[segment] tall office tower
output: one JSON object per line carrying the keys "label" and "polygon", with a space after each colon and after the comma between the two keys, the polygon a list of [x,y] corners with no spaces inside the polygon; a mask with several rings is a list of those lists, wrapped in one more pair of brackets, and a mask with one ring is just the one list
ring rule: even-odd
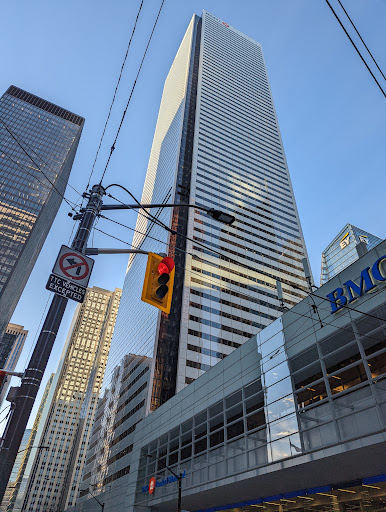
{"label": "tall office tower", "polygon": [[39,443],[49,448],[36,455],[34,463],[28,483],[22,510],[32,512],[39,510],[63,510],[68,506],[73,505],[73,496],[77,496],[80,475],[85,461],[85,450],[87,446],[103,377],[122,290],[117,289],[113,292],[94,287],[87,290],[85,301],[77,309],[65,346],[57,374],[54,390],[47,417]]}
{"label": "tall office tower", "polygon": [[[115,399],[100,403],[88,459],[94,461],[86,467],[81,494],[86,493],[88,484],[104,489],[107,484],[113,486],[130,466],[128,451],[137,422],[167,400],[283,313],[277,297],[276,280],[282,280],[285,304],[290,307],[306,295],[306,283],[301,260],[307,255],[289,175],[277,119],[260,44],[204,10],[202,17],[193,16],[165,82],[142,198],[142,203],[192,203],[202,207],[220,210],[236,216],[233,226],[225,226],[197,208],[153,208],[149,211],[168,226],[179,232],[179,236],[170,233],[140,213],[132,246],[160,253],[167,251],[176,263],[174,291],[171,312],[167,315],[140,300],[147,258],[138,254],[130,257],[118,316],[103,385],[105,395]],[[143,358],[143,362],[125,369],[125,359],[128,354]],[[121,385],[116,373],[120,372]]]}
{"label": "tall office tower", "polygon": [[[10,371],[14,370],[21,354],[28,331],[24,330],[24,326],[13,324],[8,324],[4,333],[0,340],[0,369],[4,369]],[[8,377],[6,382],[0,385],[0,407],[6,395],[10,384],[10,377]]]}
{"label": "tall office tower", "polygon": [[367,250],[370,250],[382,242],[382,239],[351,224],[346,224],[322,253],[321,272],[320,284],[323,285],[359,258],[357,250],[357,246],[360,242],[364,242],[367,246]]}
{"label": "tall office tower", "polygon": [[41,423],[44,423],[45,419],[45,407],[49,398],[49,394],[55,375],[52,373],[47,382],[39,408],[35,418],[33,426],[24,452],[22,452],[22,460],[15,481],[8,484],[8,488],[10,488],[9,498],[6,510],[7,512],[20,511],[23,503],[24,495],[30,473],[33,460],[37,450],[46,449],[41,447],[40,441],[41,433]]}
{"label": "tall office tower", "polygon": [[26,429],[23,435],[18,454],[15,461],[7,488],[0,506],[0,512],[6,512],[8,509],[8,507],[13,488],[14,488],[18,473],[22,463],[25,449],[26,449],[31,433],[31,429]]}
{"label": "tall office tower", "polygon": [[83,118],[12,85],[0,99],[0,337],[11,317],[39,254],[62,200],[76,152],[84,122]]}

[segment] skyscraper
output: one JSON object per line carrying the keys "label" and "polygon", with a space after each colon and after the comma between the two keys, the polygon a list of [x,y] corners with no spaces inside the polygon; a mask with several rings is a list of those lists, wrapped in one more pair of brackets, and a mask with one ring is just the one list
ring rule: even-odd
{"label": "skyscraper", "polygon": [[64,510],[67,506],[71,506],[78,493],[79,479],[84,464],[89,437],[103,376],[121,294],[121,290],[117,289],[113,292],[95,287],[88,289],[83,304],[78,305],[65,346],[54,386],[54,390],[45,424],[39,443],[49,448],[36,455],[35,460],[28,483],[23,506],[24,511],[33,512],[37,510]]}
{"label": "skyscraper", "polygon": [[3,332],[11,317],[39,254],[62,200],[84,124],[83,118],[12,85],[0,99],[0,336]]}
{"label": "skyscraper", "polygon": [[[24,330],[24,326],[13,324],[8,324],[4,333],[0,340],[0,369],[4,369],[12,372],[15,368],[23,348],[26,337],[27,337],[28,331]],[[10,377],[8,377],[6,382],[0,385],[0,407],[6,395],[10,382]]]}
{"label": "skyscraper", "polygon": [[322,253],[321,272],[320,284],[322,285],[331,279],[345,268],[358,259],[359,257],[356,247],[360,242],[364,242],[367,246],[367,250],[370,250],[382,242],[382,239],[351,224],[346,224],[334,238]]}
{"label": "skyscraper", "polygon": [[189,203],[222,210],[237,217],[235,223],[226,227],[196,208],[153,208],[149,211],[168,226],[179,232],[179,236],[169,233],[141,213],[138,217],[133,247],[160,253],[167,251],[177,264],[171,313],[167,315],[140,301],[146,258],[137,254],[130,257],[118,316],[103,385],[103,398],[99,406],[81,492],[85,497],[89,485],[102,491],[108,486],[119,486],[119,479],[130,470],[130,449],[133,433],[144,415],[155,409],[279,316],[282,311],[276,292],[276,280],[282,281],[285,305],[292,306],[306,295],[306,283],[301,260],[307,255],[262,52],[261,45],[204,10],[202,17],[193,16],[165,82],[141,203]]}

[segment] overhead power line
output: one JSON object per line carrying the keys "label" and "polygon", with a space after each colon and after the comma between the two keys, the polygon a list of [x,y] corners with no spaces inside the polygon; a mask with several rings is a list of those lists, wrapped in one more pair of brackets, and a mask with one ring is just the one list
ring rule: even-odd
{"label": "overhead power line", "polygon": [[[177,231],[171,229],[163,223],[159,221],[163,228],[174,235],[181,236],[195,244],[200,245],[209,251],[220,256],[224,260],[246,269],[251,270],[258,271],[249,266],[244,264],[217,251],[210,247],[205,245],[205,242],[199,242]],[[306,290],[295,284],[288,281],[284,282],[278,278],[276,279],[293,288],[304,293],[305,291],[311,296],[332,304],[331,302],[327,297],[323,297],[313,292]],[[381,321],[386,321],[385,319],[377,317],[369,313],[364,312],[347,305],[343,306],[343,308],[366,316]],[[136,230],[119,222],[104,216],[101,216],[104,218],[130,230],[136,231]],[[168,243],[150,236],[148,237],[166,245]],[[191,256],[195,255],[191,253],[180,249],[179,250]],[[139,201],[130,193],[131,197],[137,202]],[[120,200],[112,196],[110,196],[123,204]],[[110,236],[107,232],[103,234]],[[129,243],[125,242],[125,244],[130,245]],[[145,234],[140,232],[139,232],[139,234]],[[114,237],[118,240],[118,238]]]}
{"label": "overhead power line", "polygon": [[386,94],[368,65],[357,47],[344,26],[336,12],[334,10],[329,1],[330,0],[326,0],[326,2],[336,18],[339,23],[355,49],[366,67],[381,91],[384,97],[386,98]]}
{"label": "overhead power line", "polygon": [[[47,180],[51,185],[53,189],[57,192],[73,211],[75,211],[74,207],[68,199],[58,190],[53,181],[51,181],[41,168],[39,165],[25,149],[14,134],[1,118],[0,121],[4,126],[9,135],[14,139],[17,144],[36,167],[37,170],[40,171]],[[20,167],[20,165],[7,155],[7,157],[15,163]],[[43,185],[38,178],[35,179]],[[28,174],[34,175],[32,173],[28,172]],[[25,169],[22,170],[25,171]]]}
{"label": "overhead power line", "polygon": [[[301,343],[310,336],[305,333],[300,339],[296,334],[304,325],[305,321],[303,321],[297,330],[292,334],[291,338],[287,341],[287,346],[278,352],[274,350],[265,355],[260,362],[264,364],[264,361],[272,359]],[[292,308],[289,311],[298,317],[286,325],[286,329],[287,329],[302,319],[314,321],[318,323],[311,310],[309,314],[300,313]],[[313,324],[314,333],[318,332],[325,326],[329,326],[341,331],[347,332],[353,334],[352,330],[350,328],[337,325],[324,319],[323,322],[323,326],[317,327]],[[132,246],[129,243],[117,237],[97,228],[94,229],[116,240],[118,240],[127,245]],[[379,338],[368,334],[362,334],[361,336],[373,341],[380,342]],[[193,270],[187,269],[185,270],[193,275],[202,277],[200,274]],[[212,280],[205,275],[205,280],[218,286],[218,282]],[[177,249],[189,255],[192,255],[190,253],[181,249]],[[369,315],[380,321],[384,321],[383,319]],[[154,239],[164,244],[168,243],[160,240]],[[366,302],[373,297],[369,297],[363,302]],[[326,309],[319,306],[320,309],[327,311]],[[311,309],[313,304],[308,304]],[[107,379],[111,374],[106,374]],[[360,312],[364,315],[367,313]],[[128,226],[124,226],[131,230]],[[296,340],[292,344],[292,340]]]}
{"label": "overhead power line", "polygon": [[[20,135],[16,136],[16,135],[12,130],[5,122],[1,117],[0,120],[7,130],[15,140],[21,140],[26,147],[27,147],[29,151],[33,152],[50,170],[56,174],[58,178],[65,182],[65,184],[71,188],[76,194],[82,197],[82,194],[76,189],[64,178],[59,174],[57,174],[57,170],[52,168],[52,167],[48,162],[44,160],[42,156],[29,145]],[[31,156],[23,148],[23,150],[32,161]],[[44,174],[40,167],[39,170]]]}
{"label": "overhead power line", "polygon": [[338,0],[339,3],[341,7],[357,34],[364,46],[368,52],[374,63],[384,79],[385,81],[386,79],[386,78],[376,61],[360,34],[343,5],[342,4],[340,0]]}
{"label": "overhead power line", "polygon": [[143,65],[146,55],[156,27],[164,4],[165,0],[162,0],[162,2],[155,21],[144,53],[135,79],[130,93],[129,98],[122,116],[115,138],[112,145],[110,149],[110,153],[107,160],[106,164],[101,177],[100,183],[101,185],[104,178],[109,164],[111,159],[112,154],[115,149],[115,145],[116,143],[122,127],[126,114],[135,88]]}
{"label": "overhead power line", "polygon": [[97,160],[107,127],[115,100],[123,72],[124,68],[128,55],[131,44],[136,28],[139,17],[143,4],[143,0],[142,0],[140,4],[139,8],[132,31],[124,59],[121,68],[117,83],[115,89],[113,97],[105,124],[99,144],[91,171],[86,188],[86,192],[88,190]]}

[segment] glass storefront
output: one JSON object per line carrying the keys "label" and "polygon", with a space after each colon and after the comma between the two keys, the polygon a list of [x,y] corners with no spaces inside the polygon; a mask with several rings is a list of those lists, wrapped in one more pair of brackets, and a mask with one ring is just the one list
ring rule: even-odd
{"label": "glass storefront", "polygon": [[197,512],[257,512],[261,511],[292,512],[382,512],[386,511],[386,475],[381,475],[377,477],[365,479],[362,481],[371,483],[353,482],[344,483],[338,486],[327,486],[316,489],[301,490],[286,494],[263,498],[244,503],[233,504],[229,507],[216,507],[209,509],[205,509]]}

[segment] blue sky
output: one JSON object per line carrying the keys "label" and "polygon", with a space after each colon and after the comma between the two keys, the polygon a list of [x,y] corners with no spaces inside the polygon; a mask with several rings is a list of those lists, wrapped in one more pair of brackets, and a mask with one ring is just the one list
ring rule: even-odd
{"label": "blue sky", "polygon": [[[106,176],[105,185],[118,182],[130,189],[137,197],[141,195],[164,82],[166,76],[193,13],[200,14],[204,8],[262,44],[290,172],[315,281],[319,282],[321,252],[347,221],[385,239],[386,233],[384,218],[386,101],[328,7],[324,0],[166,0],[163,10]],[[0,94],[13,84],[85,117],[86,121],[69,183],[82,193],[87,183],[140,1],[68,0],[64,2],[22,0],[18,2],[6,2],[2,5],[0,39],[1,56]],[[68,206],[64,205],[60,210],[12,320],[30,331],[18,368],[25,366],[50,294],[44,288],[60,245],[68,243],[74,222],[67,216]],[[95,171],[95,183],[99,180],[161,1],[145,0],[109,125]],[[386,0],[341,0],[384,73],[386,69]],[[90,284],[109,289],[122,286],[126,268],[127,255],[97,256]],[[70,301],[45,375],[44,384],[50,373],[55,371],[76,304]],[[130,243],[133,232],[102,220],[97,227]],[[94,246],[99,247],[124,247],[121,243],[95,231]],[[116,212],[109,215],[133,228],[135,224],[134,212]],[[69,187],[65,196],[76,202],[80,197]],[[123,201],[128,200],[123,191],[113,191]],[[336,0],[330,0],[339,13],[344,18]],[[345,20],[350,33],[359,41]]]}

